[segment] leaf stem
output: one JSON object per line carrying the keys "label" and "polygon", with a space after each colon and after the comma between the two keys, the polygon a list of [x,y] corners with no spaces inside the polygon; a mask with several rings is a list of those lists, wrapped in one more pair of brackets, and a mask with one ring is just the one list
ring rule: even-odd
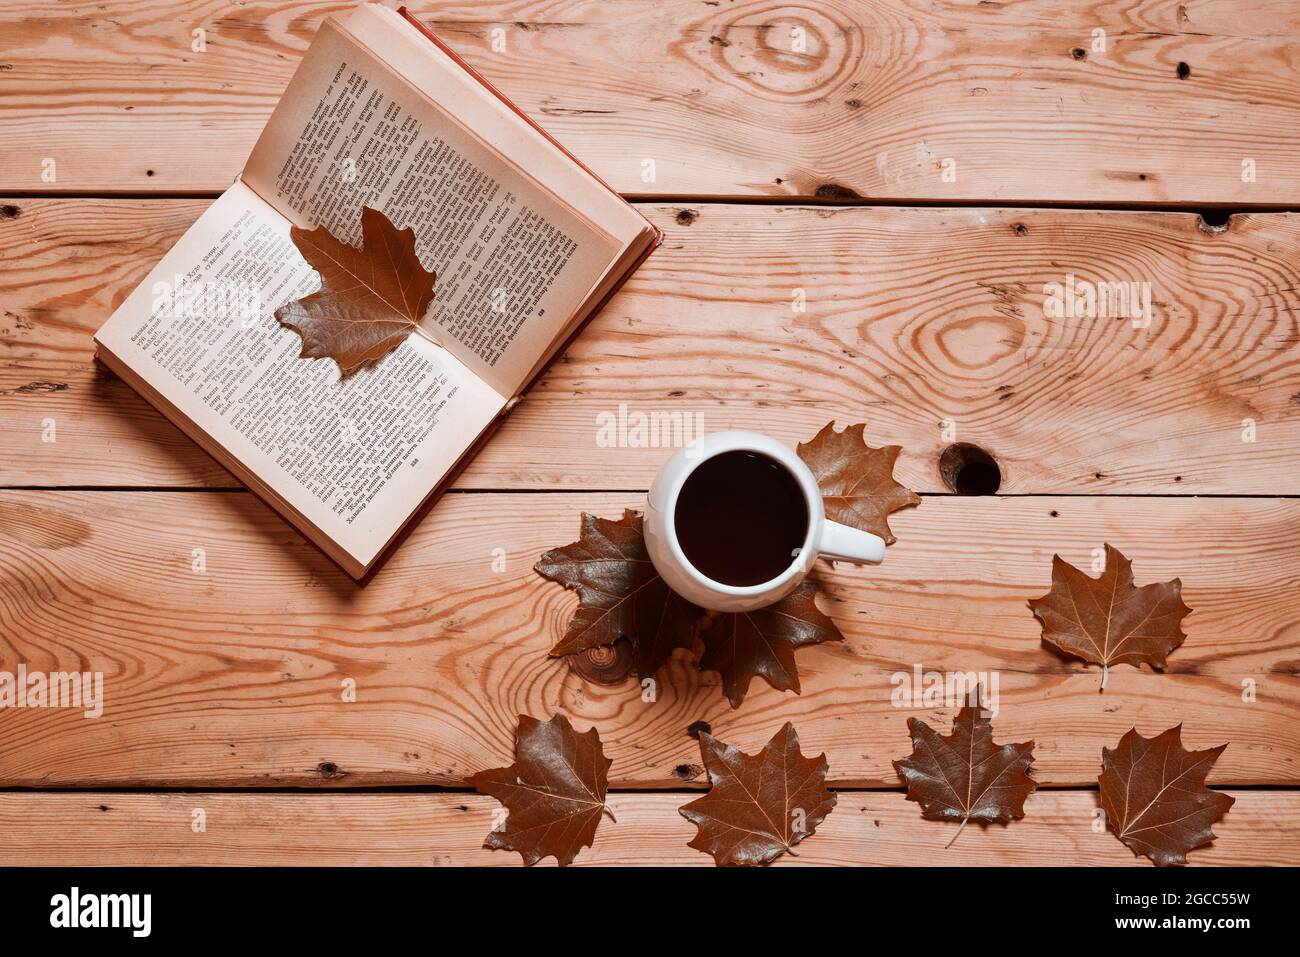
{"label": "leaf stem", "polygon": [[970,818],[967,815],[962,821],[956,833],[946,846],[945,844],[945,849],[950,848],[967,824]]}

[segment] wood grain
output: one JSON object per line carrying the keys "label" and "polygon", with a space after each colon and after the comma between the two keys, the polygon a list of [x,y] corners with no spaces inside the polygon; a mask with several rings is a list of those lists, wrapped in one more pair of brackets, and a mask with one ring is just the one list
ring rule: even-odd
{"label": "wood grain", "polygon": [[[429,25],[621,192],[650,196],[716,196],[1169,203],[1294,204],[1300,201],[1300,65],[1293,52],[1300,8],[1278,0],[1092,0],[1086,3],[933,3],[928,0],[835,0],[811,5],[679,0],[465,0],[411,5]],[[232,181],[323,16],[352,4],[108,0],[89,9],[64,5],[38,10],[25,0],[2,0],[0,9],[0,189],[19,192],[220,191]],[[41,180],[46,158],[57,161],[57,183]],[[206,51],[192,51],[192,30],[206,30]],[[1257,180],[1243,183],[1244,160],[1254,161]],[[642,179],[645,159],[655,161],[653,181]],[[1104,51],[1095,45],[1094,30],[1105,30]],[[494,29],[506,50],[491,52]]]}
{"label": "wood grain", "polygon": [[[496,801],[478,794],[130,794],[92,793],[0,794],[0,867],[37,863],[55,866],[156,866],[160,865],[259,866],[450,865],[521,866],[519,854],[484,849],[481,842],[492,827]],[[918,806],[896,792],[841,792],[834,810],[814,835],[774,866],[862,865],[1149,866],[1108,833],[1093,831],[1096,793],[1038,791],[1026,801],[1026,818],[1008,826],[968,827],[952,847],[944,849],[954,827],[921,819]],[[692,794],[611,794],[609,804],[617,820],[602,819],[593,846],[580,852],[575,865],[657,865],[712,866],[712,858],[686,846],[696,830],[677,810]],[[1300,865],[1300,846],[1291,838],[1300,826],[1300,793],[1238,790],[1232,810],[1215,827],[1216,841],[1188,856],[1192,866]],[[194,810],[203,809],[206,831],[193,832]]]}
{"label": "wood grain", "polygon": [[[104,672],[105,714],[94,720],[73,709],[0,709],[0,786],[457,785],[477,770],[501,765],[512,752],[516,715],[568,713],[580,729],[599,727],[617,787],[699,787],[699,753],[686,728],[700,720],[737,747],[756,749],[786,720],[795,720],[807,749],[828,751],[832,777],[841,786],[898,786],[891,760],[907,752],[907,717],[947,724],[955,709],[930,700],[899,706],[890,696],[912,669],[997,673],[999,739],[1036,741],[1036,776],[1047,785],[1082,785],[1096,780],[1101,748],[1135,725],[1147,736],[1181,722],[1190,749],[1231,742],[1210,777],[1221,784],[1300,784],[1300,628],[1295,611],[1300,501],[1204,499],[1044,498],[937,498],[895,516],[896,543],[881,568],[819,570],[830,596],[822,602],[848,639],[799,652],[803,696],[778,693],[756,681],[740,710],[729,709],[716,677],[674,660],[659,676],[653,703],[632,678],[612,688],[589,684],[546,654],[571,614],[576,598],[530,570],[542,550],[574,539],[582,510],[613,516],[639,500],[627,494],[452,494],[442,502],[370,585],[359,589],[248,493],[0,492],[0,670]],[[1181,576],[1190,607],[1187,643],[1170,656],[1170,675],[1117,667],[1099,695],[1099,672],[1051,653],[1024,602],[1047,591],[1053,551],[1084,567],[1103,540],[1118,545],[1133,559],[1139,583]],[[356,702],[342,701],[346,680],[355,681]]]}
{"label": "wood grain", "polygon": [[[1224,233],[1211,235],[1186,214],[982,209],[841,209],[723,205],[643,207],[667,232],[667,242],[539,383],[459,482],[461,488],[645,488],[669,451],[661,447],[609,447],[599,428],[602,416],[657,414],[709,431],[748,426],[795,443],[809,439],[828,420],[867,422],[870,441],[903,445],[898,475],[925,493],[945,490],[936,465],[951,421],[957,438],[988,448],[1002,465],[1004,493],[1300,494],[1300,324],[1300,214],[1238,214]],[[15,253],[0,260],[0,485],[230,486],[233,480],[118,380],[92,362],[90,335],[204,207],[204,201],[21,200],[0,223],[0,246]],[[1151,283],[1154,319],[1145,330],[1124,319],[1054,319],[1043,314],[1043,285],[1069,276]],[[804,290],[806,312],[792,312],[794,290]],[[46,419],[56,424],[57,442],[42,442]]]}
{"label": "wood grain", "polygon": [[[85,7],[0,0],[0,195],[0,375],[0,671],[103,671],[104,716],[73,709],[0,708],[0,787],[92,790],[0,793],[0,865],[38,864],[519,864],[517,855],[482,850],[496,802],[468,793],[347,793],[359,785],[462,785],[469,773],[508,762],[517,714],[568,713],[579,728],[599,727],[612,760],[613,811],[578,864],[709,864],[676,809],[704,784],[693,722],[749,751],[793,719],[809,752],[826,751],[838,787],[894,788],[909,715],[946,729],[956,703],[893,700],[913,668],[997,678],[998,740],[1036,740],[1035,777],[1048,788],[1095,785],[1101,749],[1134,725],[1148,736],[1181,721],[1189,748],[1228,743],[1210,783],[1247,787],[1194,865],[1300,864],[1300,551],[1300,215],[1253,212],[1218,231],[1192,214],[1011,209],[1015,204],[1300,206],[1300,6],[1280,0],[1091,0],[1082,4],[836,0],[814,5],[678,0],[492,0],[414,4],[424,20],[620,191],[640,198],[669,240],[543,381],[375,581],[361,590],[249,494],[148,406],[92,360],[90,335],[206,206],[206,199],[143,198],[218,193],[233,179],[322,18],[352,3],[111,0]],[[574,538],[579,513],[632,507],[669,450],[603,441],[599,421],[621,411],[682,417],[706,430],[752,427],[798,443],[830,419],[867,422],[871,441],[904,445],[898,476],[926,494],[944,491],[936,460],[954,436],[991,450],[1004,473],[1000,498],[934,496],[892,520],[899,539],[881,569],[818,568],[822,601],[848,640],[800,652],[801,697],[755,684],[741,710],[729,709],[712,676],[673,660],[646,702],[639,684],[593,685],[545,654],[577,600],[530,571],[540,551]],[[956,844],[898,791],[846,791],[819,834],[783,864],[1146,864],[1094,825],[1094,791],[1039,790],[1014,826],[967,829]],[[1084,568],[1104,541],[1133,558],[1139,583],[1180,577],[1193,613],[1166,675],[1118,667],[1101,695],[1098,671],[1045,648],[1024,600],[1047,591],[1053,552]],[[1043,286],[1069,276],[1152,284],[1153,323],[1045,316]],[[270,785],[316,788],[296,794],[203,792]],[[193,793],[106,793],[102,787],[201,789]],[[991,208],[858,208],[910,201]],[[194,808],[205,808],[207,831],[191,831]],[[728,197],[793,205],[725,205]]]}

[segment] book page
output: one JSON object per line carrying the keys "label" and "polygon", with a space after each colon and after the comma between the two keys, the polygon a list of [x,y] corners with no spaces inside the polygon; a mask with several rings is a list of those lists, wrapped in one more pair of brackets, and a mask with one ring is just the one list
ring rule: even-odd
{"label": "book page", "polygon": [[343,28],[415,87],[424,96],[449,113],[468,118],[474,133],[503,157],[516,159],[539,185],[626,247],[652,228],[645,218],[526,120],[482,81],[469,74],[470,67],[457,62],[453,55],[424,34],[402,14],[376,3],[363,3],[348,13],[342,22]]}
{"label": "book page", "polygon": [[286,516],[327,536],[361,565],[369,564],[503,407],[503,399],[443,349],[414,334],[377,363],[341,380],[335,361],[300,359],[301,338],[273,317],[277,306],[315,290],[320,279],[289,240],[289,222],[238,181],[202,216],[96,335],[96,340],[258,480],[272,497],[296,514]]}
{"label": "book page", "polygon": [[421,94],[449,113],[471,118],[474,133],[503,157],[526,157],[527,172],[543,188],[618,241],[624,250],[586,297],[586,305],[575,314],[519,385],[530,383],[582,323],[654,243],[657,233],[647,219],[525,118],[466,63],[460,62],[449,47],[425,32],[407,16],[375,3],[364,3],[352,10],[342,21],[343,29],[417,88]]}
{"label": "book page", "polygon": [[365,204],[384,211],[398,228],[413,227],[422,264],[436,272],[435,301],[421,327],[504,397],[512,396],[622,250],[618,242],[558,201],[515,165],[486,145],[460,120],[431,102],[331,20],[325,22],[260,138],[243,176],[250,187],[296,224],[308,228],[323,225],[345,242],[360,245],[360,210]]}

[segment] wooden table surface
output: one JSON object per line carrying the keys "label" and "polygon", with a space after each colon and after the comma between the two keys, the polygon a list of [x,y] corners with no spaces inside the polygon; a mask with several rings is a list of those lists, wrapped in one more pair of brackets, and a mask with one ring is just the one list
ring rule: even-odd
{"label": "wooden table surface", "polygon": [[[518,855],[481,849],[497,803],[464,789],[468,774],[510,762],[516,715],[564,713],[605,740],[615,812],[577,863],[712,863],[685,845],[695,831],[675,810],[705,784],[688,725],[705,720],[721,739],[751,752],[792,719],[809,754],[826,751],[840,804],[792,863],[1148,864],[1093,824],[1101,751],[1134,725],[1148,737],[1181,721],[1189,748],[1230,743],[1209,779],[1238,799],[1194,864],[1300,863],[1300,213],[1300,28],[1294,0],[1094,0],[1086,3],[847,0],[789,6],[752,0],[503,0],[415,4],[430,26],[665,230],[665,244],[561,359],[368,588],[355,585],[92,357],[91,334],[234,176],[322,18],[350,3],[0,0],[0,670],[104,671],[106,712],[96,720],[69,709],[0,709],[0,863],[519,863]],[[577,600],[531,571],[542,550],[574,540],[581,511],[613,517],[638,504],[666,449],[600,447],[596,417],[627,409],[699,415],[707,431],[741,426],[804,442],[827,421],[866,422],[870,442],[903,446],[897,473],[924,501],[891,520],[898,538],[880,569],[823,569],[824,605],[848,640],[799,652],[802,696],[756,685],[733,711],[711,675],[671,662],[650,704],[634,680],[596,685],[547,655]],[[890,705],[891,675],[928,669],[1000,672],[999,740],[1035,739],[1036,792],[1021,823],[952,834],[906,800],[890,761],[906,754],[909,715],[947,727],[953,708],[905,710]],[[1047,591],[1053,553],[1085,568],[1104,541],[1131,557],[1140,583],[1180,577],[1192,614],[1165,673],[1117,665],[1099,696],[1099,669],[1051,653],[1024,601]],[[1153,322],[1045,316],[1043,286],[1071,275],[1152,283]],[[996,496],[953,496],[937,469],[945,420],[996,457],[1004,478]],[[356,679],[358,700],[340,701],[343,679]]]}

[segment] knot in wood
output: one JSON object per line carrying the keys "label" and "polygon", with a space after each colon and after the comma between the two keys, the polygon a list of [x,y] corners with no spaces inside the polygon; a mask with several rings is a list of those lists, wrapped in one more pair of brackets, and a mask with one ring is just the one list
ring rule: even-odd
{"label": "knot in wood", "polygon": [[606,685],[616,685],[622,683],[632,673],[633,659],[631,643],[625,638],[621,638],[611,645],[603,645],[581,651],[569,656],[571,670],[585,681]]}

